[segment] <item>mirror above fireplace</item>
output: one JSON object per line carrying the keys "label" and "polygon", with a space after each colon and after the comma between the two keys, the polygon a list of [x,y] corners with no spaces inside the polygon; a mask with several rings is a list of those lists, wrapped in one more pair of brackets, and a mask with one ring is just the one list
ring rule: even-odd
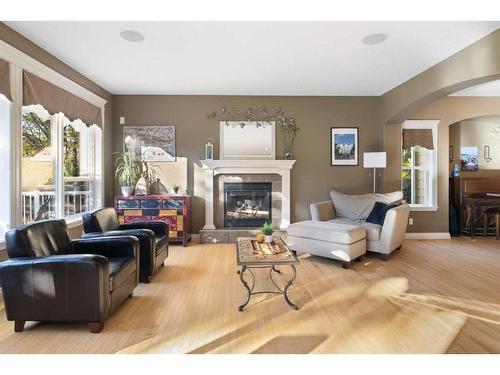
{"label": "mirror above fireplace", "polygon": [[257,121],[220,121],[220,160],[275,160],[275,122]]}

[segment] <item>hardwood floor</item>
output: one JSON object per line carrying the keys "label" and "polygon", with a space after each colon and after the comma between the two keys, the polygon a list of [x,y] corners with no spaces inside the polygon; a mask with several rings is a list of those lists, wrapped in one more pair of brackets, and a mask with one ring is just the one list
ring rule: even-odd
{"label": "hardwood floor", "polygon": [[[254,296],[243,313],[236,309],[244,300],[244,290],[236,274],[234,245],[192,245],[186,248],[173,247],[166,264],[149,284],[140,284],[131,298],[107,321],[101,335],[89,334],[86,324],[54,324],[27,322],[24,333],[13,333],[13,323],[5,320],[4,306],[0,304],[0,353],[446,353],[500,353],[500,243],[492,239],[455,239],[451,240],[409,240],[389,261],[383,262],[375,255],[369,255],[346,271],[339,262],[301,254],[296,284],[290,289],[290,298],[302,307],[299,311],[292,310],[279,295]],[[257,287],[268,287],[266,274],[257,274]]]}

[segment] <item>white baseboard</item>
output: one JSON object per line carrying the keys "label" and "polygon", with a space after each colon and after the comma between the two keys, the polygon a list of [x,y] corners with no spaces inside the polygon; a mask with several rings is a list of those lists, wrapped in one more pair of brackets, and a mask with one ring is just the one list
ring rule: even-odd
{"label": "white baseboard", "polygon": [[200,234],[190,234],[191,238],[191,241],[198,242],[199,244],[200,240]]}
{"label": "white baseboard", "polygon": [[419,233],[406,233],[405,235],[405,239],[418,239],[422,240],[427,239],[450,239],[451,237],[449,233],[447,232],[421,232]]}

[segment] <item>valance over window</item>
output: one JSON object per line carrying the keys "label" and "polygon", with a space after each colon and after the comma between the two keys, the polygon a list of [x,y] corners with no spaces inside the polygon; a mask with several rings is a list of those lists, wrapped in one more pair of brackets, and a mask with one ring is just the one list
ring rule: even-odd
{"label": "valance over window", "polygon": [[78,119],[82,120],[88,126],[94,124],[102,127],[102,113],[100,108],[40,78],[24,70],[23,75],[23,105],[33,105],[40,104],[51,114],[62,112],[66,117],[72,121]]}
{"label": "valance over window", "polygon": [[0,94],[3,94],[8,100],[12,101],[11,91],[10,86],[10,66],[8,61],[2,60],[0,58]]}
{"label": "valance over window", "polygon": [[403,129],[403,149],[410,149],[411,147],[418,146],[425,148],[429,150],[434,150],[433,139],[433,134],[432,129]]}

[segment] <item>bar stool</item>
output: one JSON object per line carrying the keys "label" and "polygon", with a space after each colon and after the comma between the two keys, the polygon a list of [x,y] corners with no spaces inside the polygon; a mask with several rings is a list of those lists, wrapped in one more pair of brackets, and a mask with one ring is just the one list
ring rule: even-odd
{"label": "bar stool", "polygon": [[495,226],[496,240],[499,240],[500,236],[500,207],[491,207],[487,209],[486,209],[484,213],[484,236],[486,236],[489,222],[490,215],[495,217]]}

